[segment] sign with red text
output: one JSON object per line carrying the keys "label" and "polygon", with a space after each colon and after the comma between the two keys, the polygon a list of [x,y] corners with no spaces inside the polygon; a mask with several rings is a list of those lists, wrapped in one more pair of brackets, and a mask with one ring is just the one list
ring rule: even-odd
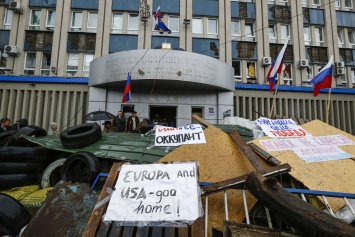
{"label": "sign with red text", "polygon": [[184,144],[193,144],[206,143],[206,142],[203,130],[200,124],[191,124],[185,126],[174,128],[175,127],[156,126],[155,135],[155,146],[178,146]]}
{"label": "sign with red text", "polygon": [[156,164],[134,165],[123,165],[121,170],[105,215],[104,221],[133,222],[176,222],[191,223],[201,216],[202,212],[198,179],[197,164],[195,161],[175,164]]}
{"label": "sign with red text", "polygon": [[355,145],[353,141],[344,136],[339,134],[340,135],[332,135],[315,137],[311,136],[306,137],[302,138],[284,139],[278,139],[262,140],[258,141],[265,147],[266,151],[271,151],[292,150],[304,148],[311,148],[327,146],[336,146]]}
{"label": "sign with red text", "polygon": [[300,126],[294,121],[291,119],[278,119],[274,120],[263,117],[261,117],[255,121],[261,128],[266,135],[273,138],[297,137],[301,137],[310,136],[312,135],[309,133]]}

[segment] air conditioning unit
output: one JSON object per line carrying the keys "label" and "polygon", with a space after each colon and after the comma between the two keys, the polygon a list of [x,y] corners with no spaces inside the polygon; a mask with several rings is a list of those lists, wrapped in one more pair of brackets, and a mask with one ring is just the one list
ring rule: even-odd
{"label": "air conditioning unit", "polygon": [[335,74],[338,75],[345,75],[345,69],[343,68],[336,68],[336,70]]}
{"label": "air conditioning unit", "polygon": [[335,67],[338,68],[344,68],[345,64],[344,66],[344,62],[335,62]]}
{"label": "air conditioning unit", "polygon": [[263,56],[262,61],[263,66],[267,66],[271,65],[271,57],[264,57]]}
{"label": "air conditioning unit", "polygon": [[4,50],[5,53],[12,56],[17,56],[19,54],[19,50],[17,46],[7,45],[5,45]]}
{"label": "air conditioning unit", "polygon": [[21,2],[17,1],[10,1],[9,6],[9,10],[11,10],[16,13],[23,13],[23,10]]}
{"label": "air conditioning unit", "polygon": [[309,66],[309,62],[308,59],[301,59],[299,63],[299,66],[300,68],[304,68]]}

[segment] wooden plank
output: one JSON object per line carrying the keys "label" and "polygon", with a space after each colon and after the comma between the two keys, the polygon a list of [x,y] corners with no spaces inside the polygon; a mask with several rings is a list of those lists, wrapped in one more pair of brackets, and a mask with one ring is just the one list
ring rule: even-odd
{"label": "wooden plank", "polygon": [[181,227],[179,228],[178,229],[178,237],[189,237],[189,227]]}
{"label": "wooden plank", "polygon": [[135,235],[135,227],[133,226],[124,226],[123,230],[122,237],[134,237]]}
{"label": "wooden plank", "polygon": [[[95,209],[93,211],[85,229],[82,236],[85,237],[94,237],[97,232],[99,228],[100,224],[102,220],[102,216],[106,209],[108,205],[108,201],[106,203]],[[119,167],[123,164],[120,162],[114,162],[112,166],[109,174],[103,187],[99,197],[96,205],[109,196],[110,194],[106,192],[107,188],[113,188],[117,179],[118,175],[119,171],[118,173]]]}
{"label": "wooden plank", "polygon": [[192,117],[197,120],[203,125],[208,126],[206,127],[212,126],[213,126],[213,125],[205,120],[194,114]]}
{"label": "wooden plank", "polygon": [[263,150],[255,144],[251,142],[252,143],[248,143],[248,144],[253,150],[253,151],[259,155],[266,160],[274,165],[279,165],[281,162],[273,156],[270,155],[270,154]]}
{"label": "wooden plank", "polygon": [[165,233],[164,232],[164,237],[175,237],[175,228],[173,227],[166,227],[164,231]]}
{"label": "wooden plank", "polygon": [[355,236],[355,227],[347,224],[341,220],[337,219],[325,212],[316,208],[311,204],[303,201],[284,189],[276,179],[267,179],[257,172],[252,172],[248,177],[245,183],[246,188],[264,205],[279,215],[279,217],[287,221],[291,225],[301,231],[310,236],[322,237],[325,236],[339,236],[346,237]]}
{"label": "wooden plank", "polygon": [[281,231],[279,230],[264,227],[253,225],[247,224],[228,221],[224,221],[224,231],[223,236],[226,237],[236,237],[240,236],[255,237],[266,237],[264,236],[273,237],[281,237],[283,236]]}
{"label": "wooden plank", "polygon": [[102,222],[98,224],[100,225],[96,235],[94,236],[99,237],[106,237],[108,233],[109,233],[112,226],[112,223],[110,223],[106,225],[106,224]]}
{"label": "wooden plank", "polygon": [[205,228],[204,223],[204,217],[201,217],[199,218],[192,224],[191,229],[191,237],[204,237]]}
{"label": "wooden plank", "polygon": [[162,236],[163,232],[163,228],[161,227],[153,227],[152,230],[152,235],[150,236],[155,237],[162,237],[163,235]]}
{"label": "wooden plank", "polygon": [[236,131],[232,131],[229,135],[231,136],[237,145],[241,150],[246,157],[247,157],[249,161],[257,171],[261,171],[265,170],[265,167],[254,152],[246,143],[240,136]]}
{"label": "wooden plank", "polygon": [[[203,196],[206,196],[215,193],[230,189],[239,189],[244,188],[244,184],[246,179],[248,175],[244,175],[230,179],[218,182],[212,183],[208,185],[201,187],[203,191]],[[289,172],[291,171],[291,167],[287,164],[281,164],[283,165],[275,166],[270,168],[265,171],[261,172],[265,177],[268,177],[278,175]]]}
{"label": "wooden plank", "polygon": [[137,230],[136,237],[148,237],[149,235],[149,228],[148,226],[145,226],[141,227],[137,227]]}
{"label": "wooden plank", "polygon": [[109,232],[109,237],[116,237],[120,236],[123,229],[123,227],[118,225],[114,222],[113,222],[111,226],[110,233]]}

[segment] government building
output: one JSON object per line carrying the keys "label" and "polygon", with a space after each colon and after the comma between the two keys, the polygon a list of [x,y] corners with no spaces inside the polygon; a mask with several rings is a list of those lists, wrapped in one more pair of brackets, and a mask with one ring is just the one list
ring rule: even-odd
{"label": "government building", "polygon": [[[128,115],[134,110],[138,112],[138,117],[152,119],[158,114],[170,123],[180,126],[194,122],[191,115],[196,114],[214,124],[221,124],[227,111],[230,115],[255,120],[260,116],[298,118],[304,121],[318,119],[325,122],[328,102],[330,100],[329,124],[355,135],[355,88],[355,4],[353,0],[149,0],[0,0],[0,51],[1,55],[0,70],[0,117],[10,117],[13,121],[26,117],[30,123],[47,128],[50,122],[55,121],[63,129],[82,122],[83,115],[96,110],[105,110],[116,115],[118,110],[122,110]],[[313,97],[313,88],[308,83],[328,61],[334,55],[334,76],[331,90],[324,89],[317,97]],[[287,40],[288,44],[284,58],[284,66],[279,78],[277,94],[270,93],[266,76],[272,63]],[[122,104],[122,98],[129,70],[131,74],[131,100]],[[274,100],[275,110],[269,113]],[[167,27],[162,29],[161,22]],[[159,17],[154,17],[159,12]]]}

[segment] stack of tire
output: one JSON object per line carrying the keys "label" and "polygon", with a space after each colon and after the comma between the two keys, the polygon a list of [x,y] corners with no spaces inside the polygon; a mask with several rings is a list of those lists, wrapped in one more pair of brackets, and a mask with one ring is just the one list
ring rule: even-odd
{"label": "stack of tire", "polygon": [[4,133],[3,138],[5,141],[0,149],[0,190],[40,183],[41,181],[42,172],[46,164],[47,159],[49,156],[50,150],[42,147],[33,147],[22,138],[22,135],[33,136],[46,136],[47,132],[43,129],[39,127],[29,125],[31,126],[24,127],[14,133]]}
{"label": "stack of tire", "polygon": [[[92,184],[100,171],[100,162],[98,158],[93,154],[89,152],[78,152],[69,156],[65,161],[61,170],[61,179],[64,181],[87,183]],[[100,126],[96,123],[88,123],[76,125],[65,130],[60,134],[60,139],[62,144],[65,148],[74,149],[82,148],[94,143],[102,138],[102,132]]]}
{"label": "stack of tire", "polygon": [[[17,187],[21,187],[40,183],[42,178],[42,173],[47,161],[50,152],[48,149],[41,147],[35,147],[24,139],[22,139],[22,135],[33,136],[46,136],[47,132],[38,126],[31,126],[24,127],[16,131],[5,132],[0,134],[0,190],[7,190]],[[0,193],[0,235],[18,235],[20,231],[31,220],[31,215],[21,203],[13,197],[4,193]]]}

